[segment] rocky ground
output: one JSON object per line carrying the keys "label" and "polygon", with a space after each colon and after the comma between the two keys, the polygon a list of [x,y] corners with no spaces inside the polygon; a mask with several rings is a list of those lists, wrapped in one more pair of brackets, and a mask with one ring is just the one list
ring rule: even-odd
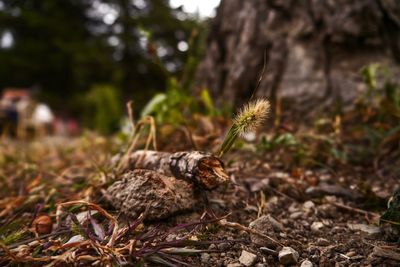
{"label": "rocky ground", "polygon": [[[238,142],[235,149],[222,158],[230,182],[225,186],[207,191],[188,182],[179,180],[156,170],[150,173],[142,171],[122,170],[117,167],[130,141],[125,137],[103,137],[90,133],[74,139],[52,138],[26,142],[3,139],[0,156],[0,241],[0,266],[13,266],[18,264],[63,266],[68,265],[86,266],[90,264],[97,266],[126,265],[136,263],[148,266],[323,266],[399,266],[398,229],[388,224],[379,224],[380,215],[387,209],[387,202],[398,185],[397,150],[393,148],[393,137],[381,143],[378,154],[371,153],[358,128],[351,130],[345,120],[341,122],[336,118],[318,122],[317,127],[307,128],[287,122],[270,131],[259,134],[257,138],[249,136]],[[227,123],[202,117],[195,124],[198,129],[190,128],[193,138],[187,139],[187,130],[159,127],[158,150],[171,152],[194,149],[212,152],[217,147]],[[126,197],[113,202],[109,194],[113,192]],[[141,148],[146,142],[146,136],[136,145]],[[361,152],[367,155],[364,161],[359,158]]]}

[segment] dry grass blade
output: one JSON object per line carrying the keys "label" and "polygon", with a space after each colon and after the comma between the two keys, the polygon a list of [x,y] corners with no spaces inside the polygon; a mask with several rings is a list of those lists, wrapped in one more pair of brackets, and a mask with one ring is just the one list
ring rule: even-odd
{"label": "dry grass blade", "polygon": [[105,210],[98,205],[93,203],[91,203],[84,201],[68,201],[70,202],[66,202],[58,204],[57,211],[57,222],[60,222],[60,218],[61,212],[58,211],[62,208],[69,206],[78,205],[84,205],[92,209],[96,210],[101,214],[111,221],[112,221],[113,225],[114,225],[112,234],[111,235],[109,242],[108,241],[107,246],[113,247],[119,230],[118,221],[111,215]]}
{"label": "dry grass blade", "polygon": [[[129,159],[129,155],[133,152],[142,133],[145,129],[145,125],[149,125],[150,129],[148,136],[146,141],[144,150],[148,150],[150,146],[151,143],[152,145],[154,150],[157,150],[156,137],[156,124],[154,118],[151,116],[145,116],[140,119],[140,120],[134,127],[132,130],[130,145],[124,154],[121,158],[117,166],[117,171],[120,171],[125,168]],[[133,118],[130,119],[133,120]],[[130,115],[131,117],[131,112]]]}
{"label": "dry grass blade", "polygon": [[46,262],[50,261],[55,257],[45,257],[37,258],[29,256],[20,257],[11,252],[9,248],[4,245],[0,243],[0,249],[3,250],[6,255],[9,258],[14,262]]}

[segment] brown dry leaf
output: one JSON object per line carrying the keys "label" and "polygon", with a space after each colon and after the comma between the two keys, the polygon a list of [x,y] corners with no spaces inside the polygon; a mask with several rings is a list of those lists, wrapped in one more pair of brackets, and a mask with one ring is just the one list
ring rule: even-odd
{"label": "brown dry leaf", "polygon": [[26,189],[28,193],[32,191],[31,190],[41,184],[42,180],[42,176],[40,174],[38,175],[27,185]]}
{"label": "brown dry leaf", "polygon": [[15,209],[21,206],[25,200],[27,198],[20,196],[16,196],[18,197],[9,197],[5,198],[2,200],[0,200],[0,210],[1,210],[0,214],[0,218],[5,216],[12,212]]}

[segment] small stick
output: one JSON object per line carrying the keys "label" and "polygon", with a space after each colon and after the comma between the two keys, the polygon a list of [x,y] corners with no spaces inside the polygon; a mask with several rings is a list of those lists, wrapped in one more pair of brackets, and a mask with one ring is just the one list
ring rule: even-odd
{"label": "small stick", "polygon": [[12,253],[8,247],[0,243],[0,249],[2,249],[7,256],[14,262],[46,262],[51,260],[55,257],[53,256],[48,256],[40,258],[37,258],[29,256],[24,256],[22,257]]}
{"label": "small stick", "polygon": [[225,219],[221,219],[223,220],[218,221],[218,224],[232,228],[242,231],[260,236],[269,240],[276,244],[277,244],[283,247],[284,245],[278,241],[273,238],[258,231],[242,225],[238,223],[230,222],[229,222]]}
{"label": "small stick", "polygon": [[249,100],[249,101],[252,100],[259,88],[264,75],[264,74],[266,67],[266,63],[267,51],[265,50],[264,49],[263,66],[262,71],[260,72],[256,87],[255,87]]}
{"label": "small stick", "polygon": [[338,207],[341,208],[358,213],[362,214],[367,216],[370,215],[374,217],[379,217],[380,215],[376,213],[367,211],[361,209],[355,208],[344,204],[336,203],[338,202],[329,201],[328,203]]}
{"label": "small stick", "polygon": [[377,246],[375,246],[372,253],[373,256],[377,256],[385,258],[394,259],[392,260],[400,261],[400,253],[397,252],[391,249],[386,248]]}
{"label": "small stick", "polygon": [[171,153],[146,150],[139,150],[129,154],[128,165],[128,169],[142,169],[153,170],[168,176],[173,176],[178,179],[184,180],[190,183],[195,184],[206,190],[211,190],[221,185],[229,182],[229,177],[224,168],[221,160],[217,157],[211,154],[199,151],[187,151]]}

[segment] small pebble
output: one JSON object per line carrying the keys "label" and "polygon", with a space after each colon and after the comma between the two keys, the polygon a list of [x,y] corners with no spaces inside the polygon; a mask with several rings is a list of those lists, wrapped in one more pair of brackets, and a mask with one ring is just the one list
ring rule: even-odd
{"label": "small pebble", "polygon": [[210,254],[206,253],[202,253],[201,256],[201,262],[206,263],[208,263],[210,259]]}
{"label": "small pebble", "polygon": [[327,239],[323,238],[318,238],[316,242],[317,245],[320,246],[328,246],[330,243]]}
{"label": "small pebble", "polygon": [[209,250],[213,250],[217,249],[217,246],[215,244],[211,244],[209,247]]}
{"label": "small pebble", "polygon": [[297,211],[292,213],[291,213],[289,217],[292,219],[299,219],[301,216],[302,218],[303,212],[299,211]]}
{"label": "small pebble", "polygon": [[223,251],[228,249],[231,245],[228,243],[221,243],[217,245],[218,249]]}
{"label": "small pebble", "polygon": [[240,255],[239,262],[242,264],[248,267],[253,265],[255,262],[257,258],[257,255],[249,252],[245,250],[242,250],[241,257]]}
{"label": "small pebble", "polygon": [[[262,233],[275,239],[276,237],[275,231],[274,229],[274,225],[271,220],[272,216],[264,215],[260,217],[251,222],[250,221],[249,228],[250,228]],[[268,239],[255,234],[250,234],[251,241],[258,246],[273,247],[277,245],[271,241]],[[283,225],[282,225],[274,219],[272,220],[276,223],[275,228],[278,228],[282,227],[283,229]]]}
{"label": "small pebble", "polygon": [[325,225],[321,222],[313,222],[311,226],[311,230],[315,232],[317,232],[321,230],[324,226]]}
{"label": "small pebble", "polygon": [[290,247],[283,247],[281,251],[279,251],[278,258],[279,258],[279,262],[283,265],[292,265],[297,264],[299,256],[299,254],[297,251]]}
{"label": "small pebble", "polygon": [[308,260],[304,260],[301,264],[300,267],[313,267],[313,263],[312,262]]}
{"label": "small pebble", "polygon": [[315,208],[315,204],[311,201],[306,201],[305,203],[304,201],[303,208],[306,210],[313,210],[311,209]]}

